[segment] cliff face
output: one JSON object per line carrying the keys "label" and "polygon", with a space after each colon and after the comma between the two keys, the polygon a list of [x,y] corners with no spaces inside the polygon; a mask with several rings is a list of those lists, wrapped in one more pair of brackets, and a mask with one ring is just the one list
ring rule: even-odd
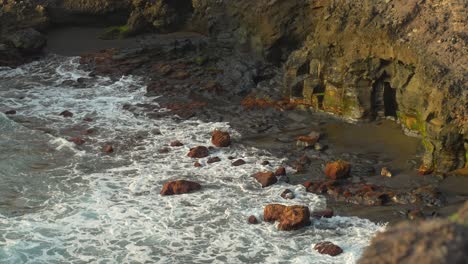
{"label": "cliff face", "polygon": [[[209,35],[216,41],[251,53],[282,68],[284,73],[281,96],[289,97],[293,101],[318,110],[332,113],[351,119],[395,118],[407,132],[420,135],[426,150],[423,160],[425,167],[445,171],[466,166],[468,143],[468,93],[466,77],[467,67],[467,34],[466,1],[422,0],[386,0],[341,1],[331,0],[260,0],[256,1],[244,0],[233,1],[211,0],[62,0],[24,1],[20,4],[12,0],[2,3],[0,16],[2,26],[0,40],[6,48],[14,45],[4,37],[19,27],[32,27],[42,31],[46,24],[116,25],[118,34],[129,35],[149,31],[166,32],[176,30],[192,30]],[[34,14],[32,19],[25,19],[27,12]],[[270,98],[280,96],[272,89]]]}

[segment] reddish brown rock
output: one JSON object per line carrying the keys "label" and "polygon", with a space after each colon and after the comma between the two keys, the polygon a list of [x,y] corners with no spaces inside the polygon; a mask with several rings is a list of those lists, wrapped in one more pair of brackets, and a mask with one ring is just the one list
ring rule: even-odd
{"label": "reddish brown rock", "polygon": [[329,218],[333,217],[334,213],[334,211],[330,209],[325,209],[327,210],[320,211],[316,211],[312,212],[312,217],[317,218]]}
{"label": "reddish brown rock", "polygon": [[314,146],[315,143],[317,143],[320,137],[320,133],[314,132],[313,132],[308,135],[302,136],[300,136],[296,138],[297,142],[296,141],[297,146],[303,147],[307,147]]}
{"label": "reddish brown rock", "polygon": [[343,251],[340,247],[336,245],[331,242],[328,241],[322,242],[316,244],[313,248],[321,254],[326,254],[332,256],[336,256],[342,253]]}
{"label": "reddish brown rock", "polygon": [[209,154],[209,149],[203,146],[196,146],[198,147],[191,148],[187,156],[193,158],[203,158],[208,156]]}
{"label": "reddish brown rock", "polygon": [[230,135],[228,132],[218,131],[220,130],[215,130],[212,132],[212,136],[211,140],[213,145],[217,147],[227,147],[231,145],[231,140]]}
{"label": "reddish brown rock", "polygon": [[286,231],[291,230],[296,230],[311,224],[310,219],[310,213],[308,207],[295,205],[296,206],[286,206],[278,204],[269,204],[264,209],[264,220],[267,222],[272,222],[279,221],[278,229]]}
{"label": "reddish brown rock", "polygon": [[6,115],[15,115],[17,113],[16,110],[8,110],[10,111],[6,111],[5,114]]}
{"label": "reddish brown rock", "polygon": [[197,162],[195,162],[194,164],[194,168],[195,167],[199,168],[202,167],[201,163]]}
{"label": "reddish brown rock", "polygon": [[175,195],[189,193],[201,189],[201,185],[198,183],[190,181],[182,180],[175,180],[177,181],[173,181],[165,183],[160,193],[160,194],[164,196],[167,195]]}
{"label": "reddish brown rock", "polygon": [[232,163],[232,166],[240,166],[246,164],[246,162],[244,160],[240,159],[237,160]]}
{"label": "reddish brown rock", "polygon": [[59,115],[64,117],[66,118],[73,117],[73,113],[67,110],[64,111],[59,114]]}
{"label": "reddish brown rock", "polygon": [[215,162],[219,162],[222,160],[218,157],[211,157],[213,158],[209,158],[207,161],[208,164],[217,163]]}
{"label": "reddish brown rock", "polygon": [[303,183],[303,186],[307,189],[308,189],[313,186],[313,183],[311,181],[307,181]]}
{"label": "reddish brown rock", "polygon": [[112,145],[107,145],[103,147],[103,152],[106,153],[112,153],[114,150]]}
{"label": "reddish brown rock", "polygon": [[69,139],[69,141],[75,143],[77,145],[83,145],[85,142],[86,141],[79,137],[73,137]]}
{"label": "reddish brown rock", "polygon": [[248,218],[248,222],[251,224],[258,224],[258,222],[257,218],[253,215],[252,215]]}
{"label": "reddish brown rock", "polygon": [[275,176],[286,176],[286,169],[283,167],[279,167],[275,172]]}
{"label": "reddish brown rock", "polygon": [[185,145],[178,140],[175,141],[171,142],[170,145],[172,147],[179,147]]}
{"label": "reddish brown rock", "polygon": [[349,177],[351,167],[350,163],[340,160],[337,161],[328,163],[326,166],[325,171],[326,176],[334,180],[339,179],[341,179]]}
{"label": "reddish brown rock", "polygon": [[277,179],[273,172],[259,172],[255,174],[254,175],[255,179],[260,183],[261,183],[262,187],[263,188],[267,187],[276,183],[277,181]]}

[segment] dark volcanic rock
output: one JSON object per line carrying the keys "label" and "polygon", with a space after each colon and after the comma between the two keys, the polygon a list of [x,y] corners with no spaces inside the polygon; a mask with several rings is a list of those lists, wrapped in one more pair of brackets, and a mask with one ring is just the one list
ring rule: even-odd
{"label": "dark volcanic rock", "polygon": [[164,196],[167,195],[175,195],[189,193],[201,189],[201,185],[198,183],[190,181],[182,180],[176,180],[178,181],[173,181],[165,183],[160,193],[160,194]]}
{"label": "dark volcanic rock", "polygon": [[67,110],[64,111],[59,114],[60,115],[67,118],[72,117],[73,117],[73,113]]}
{"label": "dark volcanic rock", "polygon": [[327,241],[323,242],[321,242],[316,244],[314,247],[315,250],[322,254],[326,254],[332,256],[336,256],[342,253],[343,251],[340,247],[336,245],[331,242]]}
{"label": "dark volcanic rock", "polygon": [[212,144],[216,146],[217,147],[227,147],[231,145],[231,140],[230,135],[228,132],[218,131],[220,130],[216,130],[212,132],[212,139],[211,137]]}
{"label": "dark volcanic rock", "polygon": [[22,52],[28,54],[34,54],[38,53],[42,51],[46,44],[46,38],[42,34],[37,31],[33,29],[29,28],[30,29],[21,30],[14,33],[8,36],[7,40],[11,42],[13,46]]}
{"label": "dark volcanic rock", "polygon": [[9,110],[5,112],[5,115],[15,115],[17,113],[16,110]]}
{"label": "dark volcanic rock", "polygon": [[279,221],[278,229],[286,231],[292,230],[296,230],[302,228],[311,224],[310,217],[310,213],[308,207],[304,206],[294,205],[296,206],[286,206],[278,204],[269,204],[264,209],[264,220],[267,222],[272,222]]}
{"label": "dark volcanic rock", "polygon": [[198,147],[191,148],[187,156],[193,158],[203,158],[208,156],[209,154],[209,149],[203,146],[196,146]]}
{"label": "dark volcanic rock", "polygon": [[246,162],[244,160],[240,159],[237,160],[232,163],[232,166],[240,166],[246,164]]}
{"label": "dark volcanic rock", "polygon": [[217,163],[215,162],[219,162],[222,160],[218,157],[211,157],[213,158],[209,158],[207,161],[208,164]]}
{"label": "dark volcanic rock", "polygon": [[171,142],[170,145],[172,147],[179,147],[185,145],[178,140],[175,141]]}
{"label": "dark volcanic rock", "polygon": [[259,172],[253,175],[256,180],[260,183],[261,183],[262,187],[263,188],[267,187],[276,183],[277,183],[277,179],[273,172]]}

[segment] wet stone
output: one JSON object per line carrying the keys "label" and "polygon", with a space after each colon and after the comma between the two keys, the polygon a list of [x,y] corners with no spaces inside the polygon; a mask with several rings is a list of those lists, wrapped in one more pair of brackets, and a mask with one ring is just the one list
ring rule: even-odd
{"label": "wet stone", "polygon": [[246,162],[244,160],[240,159],[237,160],[232,163],[232,166],[240,166],[246,164]]}

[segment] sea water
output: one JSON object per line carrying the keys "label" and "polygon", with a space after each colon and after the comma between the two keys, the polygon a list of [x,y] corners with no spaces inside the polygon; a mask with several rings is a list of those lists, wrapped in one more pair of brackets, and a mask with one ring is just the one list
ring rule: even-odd
{"label": "sea water", "polygon": [[[124,76],[116,80],[105,77],[95,77],[79,69],[78,58],[51,55],[41,60],[15,69],[0,68],[0,111],[15,109],[18,114],[7,116],[0,112],[0,263],[355,263],[375,233],[384,229],[384,225],[353,217],[335,217],[328,219],[313,220],[311,226],[292,232],[278,231],[275,224],[263,222],[257,225],[248,225],[247,218],[252,214],[261,220],[264,206],[271,203],[306,205],[313,211],[327,208],[325,198],[305,191],[305,187],[280,183],[264,189],[251,177],[254,172],[272,170],[284,162],[265,151],[237,144],[212,151],[212,156],[220,156],[221,162],[207,165],[206,158],[199,160],[203,168],[194,168],[192,159],[186,156],[191,147],[210,144],[210,133],[214,128],[229,131],[235,143],[241,136],[227,123],[205,122],[194,120],[183,120],[175,116],[157,119],[150,119],[138,104],[156,104],[155,111],[169,111],[157,106],[157,97],[147,97],[144,81],[136,76]],[[178,179],[197,181],[203,186],[202,190],[188,194],[162,197],[159,193],[164,182]],[[320,241],[330,241],[342,247],[345,252],[335,257],[319,254],[312,247]],[[69,138],[89,129],[93,132],[81,137],[87,142],[81,146],[68,142]],[[176,139],[184,143],[183,147],[171,147],[167,154],[157,151]],[[297,197],[292,200],[285,200],[279,196],[286,187],[293,190]],[[231,166],[230,156],[243,159],[248,163],[238,167]],[[108,144],[114,145],[115,152],[111,154],[103,154],[102,147]],[[65,109],[75,114],[70,119],[59,115]],[[124,105],[133,105],[133,111],[126,111]],[[262,160],[269,160],[271,165],[261,165]]]}

